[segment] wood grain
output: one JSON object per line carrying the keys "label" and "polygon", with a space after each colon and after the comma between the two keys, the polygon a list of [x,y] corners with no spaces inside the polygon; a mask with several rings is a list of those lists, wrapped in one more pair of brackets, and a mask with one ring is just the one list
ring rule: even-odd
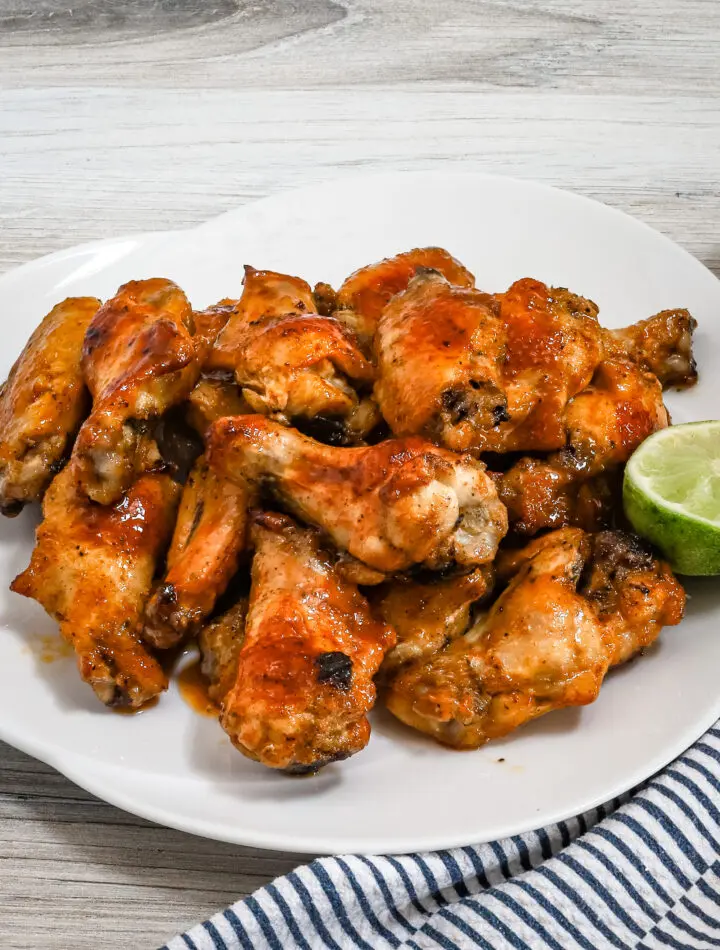
{"label": "wood grain", "polygon": [[[42,254],[89,239],[143,230],[188,227],[259,196],[303,184],[372,169],[481,168],[569,187],[632,213],[677,240],[720,274],[720,185],[720,5],[714,0],[442,0],[264,0],[70,0],[0,0],[0,272]],[[0,743],[0,946],[5,950],[151,949],[179,930],[292,868],[300,858],[217,844],[151,825],[96,800],[45,766]]]}

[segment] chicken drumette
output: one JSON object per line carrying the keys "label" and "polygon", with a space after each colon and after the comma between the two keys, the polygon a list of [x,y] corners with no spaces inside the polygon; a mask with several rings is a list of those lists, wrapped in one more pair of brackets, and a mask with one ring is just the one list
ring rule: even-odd
{"label": "chicken drumette", "polygon": [[[255,550],[249,608],[243,631],[236,622],[234,643],[242,637],[242,645],[237,653],[234,684],[221,699],[221,724],[240,752],[266,765],[292,772],[313,772],[327,763],[349,757],[366,746],[371,731],[366,715],[376,701],[373,679],[387,650],[393,646],[395,639],[393,629],[372,617],[369,606],[356,587],[344,581],[334,569],[331,557],[322,550],[315,531],[301,528],[284,515],[259,514],[251,530]],[[205,651],[214,654],[208,662],[218,681],[228,681],[228,666],[235,663],[234,649],[218,627],[203,638]]]}
{"label": "chicken drumette", "polygon": [[54,307],[31,336],[0,391],[0,511],[7,516],[16,515],[26,503],[40,500],[71,447],[73,438],[89,406],[89,399],[81,371],[81,354],[85,333],[101,302],[95,297],[68,298]]}
{"label": "chicken drumette", "polygon": [[158,278],[127,283],[97,311],[85,336],[82,363],[84,375],[93,399],[92,412],[81,428],[73,452],[76,470],[82,488],[93,501],[103,504],[114,503],[140,474],[158,465],[160,457],[151,429],[162,413],[184,400],[197,380],[199,369],[192,333],[192,311],[184,293],[171,281]]}
{"label": "chicken drumette", "polygon": [[177,522],[167,558],[167,572],[146,607],[143,638],[155,647],[168,648],[197,631],[203,621],[211,612],[237,568],[239,556],[245,545],[248,506],[250,491],[246,485],[221,479],[208,468],[205,458],[200,457],[184,487]]}
{"label": "chicken drumette", "polygon": [[142,612],[149,593],[157,560],[162,555],[171,534],[180,488],[167,474],[147,474],[140,477],[115,505],[104,507],[91,502],[79,487],[72,461],[54,480],[43,502],[43,520],[37,531],[37,540],[29,567],[15,579],[10,589],[38,601],[59,623],[62,636],[74,647],[81,676],[105,705],[138,707],[168,687],[165,673],[140,640]]}
{"label": "chicken drumette", "polygon": [[439,449],[420,438],[388,440],[371,447],[341,448],[327,446],[260,416],[243,416],[218,420],[211,429],[208,446],[208,461],[222,477],[247,481],[270,490],[276,498],[301,519],[323,529],[341,549],[375,570],[392,574],[417,564],[439,570],[455,563],[466,567],[491,562],[507,529],[506,508],[499,502],[493,482],[480,462]]}
{"label": "chicken drumette", "polygon": [[578,529],[564,528],[535,541],[524,552],[508,554],[509,562],[499,564],[500,575],[513,575],[505,591],[469,631],[432,657],[401,668],[387,690],[386,704],[399,719],[448,745],[472,749],[554,709],[587,704],[595,700],[608,669],[655,639],[663,625],[679,623],[684,607],[684,592],[666,565],[653,559],[637,540],[612,531],[593,537]]}

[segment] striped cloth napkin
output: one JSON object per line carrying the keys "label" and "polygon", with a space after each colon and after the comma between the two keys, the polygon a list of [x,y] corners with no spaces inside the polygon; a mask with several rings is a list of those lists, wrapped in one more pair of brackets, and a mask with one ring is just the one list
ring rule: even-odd
{"label": "striped cloth napkin", "polygon": [[378,857],[350,855],[319,859],[280,878],[202,924],[171,940],[162,950],[350,950],[387,950],[465,950],[469,948],[527,950],[602,950],[634,948],[645,950],[716,950],[720,945],[720,721],[682,756],[646,784],[605,805],[565,822],[490,844],[432,853]]}

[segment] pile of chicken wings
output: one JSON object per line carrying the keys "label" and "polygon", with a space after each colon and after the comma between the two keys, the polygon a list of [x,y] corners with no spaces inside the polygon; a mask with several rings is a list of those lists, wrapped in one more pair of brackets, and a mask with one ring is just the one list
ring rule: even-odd
{"label": "pile of chicken wings", "polygon": [[378,698],[398,719],[452,747],[475,748],[551,710],[593,702],[609,669],[633,657],[684,614],[684,591],[667,566],[623,526],[617,491],[623,465],[645,437],[669,423],[662,388],[689,386],[696,378],[692,349],[693,319],[686,310],[665,311],[620,331],[602,328],[594,302],[532,279],[520,279],[502,294],[480,291],[468,270],[442,248],[422,248],[361,268],[336,289],[246,266],[241,296],[197,312],[176,284],[160,278],[128,282],[108,301],[73,297],[55,306],[35,331],[0,392],[0,509],[12,517],[27,503],[42,501],[43,516],[29,566],[12,582],[12,589],[43,604],[75,651],[81,676],[105,705],[141,708],[168,687],[168,658],[195,637],[223,729],[243,755],[292,773],[310,772],[360,751],[370,738],[369,712]]}

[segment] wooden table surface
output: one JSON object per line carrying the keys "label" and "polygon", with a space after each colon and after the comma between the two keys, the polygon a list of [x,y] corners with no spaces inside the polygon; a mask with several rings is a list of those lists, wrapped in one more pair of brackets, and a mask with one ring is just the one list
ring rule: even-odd
{"label": "wooden table surface", "polygon": [[[187,227],[270,192],[368,169],[481,168],[566,186],[633,213],[675,239],[720,274],[720,4],[713,0],[442,0],[212,0],[165,0],[163,4],[126,0],[0,0],[0,272],[38,256],[82,241],[136,231]],[[154,826],[92,798],[51,769],[0,743],[0,946],[5,950],[152,949],[170,935],[292,868],[299,856],[225,846]]]}

